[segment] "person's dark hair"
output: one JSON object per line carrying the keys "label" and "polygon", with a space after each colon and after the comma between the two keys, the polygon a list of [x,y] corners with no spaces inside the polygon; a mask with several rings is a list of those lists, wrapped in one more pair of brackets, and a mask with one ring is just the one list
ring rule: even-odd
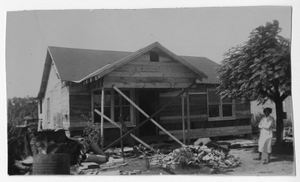
{"label": "person's dark hair", "polygon": [[264,114],[268,109],[270,114],[271,112],[272,114],[272,109],[268,107],[269,108],[264,108],[263,111]]}

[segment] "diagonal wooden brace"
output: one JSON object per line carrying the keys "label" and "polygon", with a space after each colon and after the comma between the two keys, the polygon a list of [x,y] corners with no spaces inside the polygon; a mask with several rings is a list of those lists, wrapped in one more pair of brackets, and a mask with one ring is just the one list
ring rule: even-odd
{"label": "diagonal wooden brace", "polygon": [[121,140],[126,137],[131,133],[135,131],[147,122],[152,118],[154,117],[162,111],[172,103],[175,99],[179,97],[189,89],[197,83],[195,82],[193,82],[193,83],[183,90],[177,95],[171,99],[171,100],[158,110],[142,122],[139,124],[137,126],[126,133],[124,135],[113,142],[103,149],[106,150]]}
{"label": "diagonal wooden brace", "polygon": [[[121,128],[121,125],[112,120],[105,115],[101,113],[101,112],[96,109],[94,111],[101,116],[105,117],[103,118],[107,120],[114,125],[119,128]],[[130,136],[137,141],[142,144],[149,149],[155,152],[157,151],[150,146],[137,137],[131,133],[130,132]],[[108,148],[104,149],[104,152],[106,149]]]}
{"label": "diagonal wooden brace", "polygon": [[[115,86],[112,87],[121,95],[130,103],[145,116],[148,118],[149,118],[149,115],[147,114],[138,106],[129,98],[121,91]],[[185,146],[185,144],[184,144],[175,137],[170,133],[166,130],[153,119],[151,117],[150,121],[151,121],[159,128],[172,138],[178,143],[183,146]]]}

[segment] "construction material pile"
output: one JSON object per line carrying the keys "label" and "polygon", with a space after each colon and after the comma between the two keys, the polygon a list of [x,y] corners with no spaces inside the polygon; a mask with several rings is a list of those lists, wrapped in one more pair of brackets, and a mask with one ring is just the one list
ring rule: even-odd
{"label": "construction material pile", "polygon": [[239,166],[241,162],[239,158],[228,154],[227,152],[224,152],[220,149],[209,148],[205,145],[199,146],[193,145],[188,146],[173,150],[174,151],[168,154],[156,154],[151,157],[150,162],[150,166],[154,166],[174,169],[180,167],[189,166],[209,166],[213,168],[231,168]]}

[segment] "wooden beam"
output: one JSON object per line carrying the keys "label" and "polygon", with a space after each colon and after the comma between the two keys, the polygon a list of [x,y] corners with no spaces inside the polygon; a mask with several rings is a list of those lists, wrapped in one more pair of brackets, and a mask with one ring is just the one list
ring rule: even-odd
{"label": "wooden beam", "polygon": [[[104,144],[104,127],[103,129],[104,119],[102,115],[101,116],[101,125],[100,123],[101,131],[101,144],[103,146],[101,146],[103,150]],[[104,87],[102,87],[101,92],[101,111],[103,114],[104,110]]]}
{"label": "wooden beam", "polygon": [[180,72],[191,73],[191,70],[187,68],[183,65],[179,63],[173,62],[152,62],[148,61],[150,62],[145,62],[136,64],[132,64],[130,63],[119,68],[113,71],[120,72],[130,72],[134,71],[147,72]]}
{"label": "wooden beam", "polygon": [[189,137],[191,127],[190,124],[190,107],[189,94],[189,90],[187,90],[186,93],[187,107],[187,124],[188,138],[188,144],[190,144],[190,135]]}
{"label": "wooden beam", "polygon": [[154,117],[162,111],[167,107],[175,100],[179,97],[184,93],[185,93],[185,91],[193,87],[196,83],[197,82],[194,82],[186,88],[185,87],[184,91],[182,91],[175,97],[174,97],[167,103],[157,111],[134,128],[129,131],[121,137],[113,142],[104,149],[105,150],[109,148],[115,144],[116,143],[123,138],[124,138],[130,134],[131,133],[135,131],[142,126],[152,118]]}
{"label": "wooden beam", "polygon": [[186,144],[185,131],[185,114],[184,109],[185,111],[184,103],[185,105],[184,99],[184,95],[181,96],[182,104],[182,128],[183,140],[184,144]]}
{"label": "wooden beam", "polygon": [[106,76],[115,77],[184,77],[195,78],[196,74],[191,72],[186,73],[184,72],[165,72],[137,72],[139,71],[131,72],[118,72],[114,71],[106,75]]}
{"label": "wooden beam", "polygon": [[[130,103],[145,116],[148,118],[150,116],[147,114],[130,99],[122,92],[115,86],[112,87],[121,95]],[[150,121],[151,121],[159,128],[172,138],[178,143],[183,146],[185,146],[185,144],[184,144],[171,134],[160,125],[153,119],[151,117]]]}
{"label": "wooden beam", "polygon": [[123,77],[125,76],[119,77],[112,77],[108,76],[104,78],[105,83],[106,82],[112,82],[119,83],[117,82],[124,83],[189,83],[193,81],[195,79],[193,78],[179,77],[173,78],[175,77]]}
{"label": "wooden beam", "polygon": [[[120,141],[121,149],[121,157],[124,158],[124,151],[123,140]],[[124,126],[120,125],[120,136],[123,136],[123,127]]]}
{"label": "wooden beam", "polygon": [[[189,134],[191,138],[195,139],[196,138],[203,137],[222,136],[240,134],[245,134],[250,133],[252,132],[251,127],[251,125],[246,125],[248,126],[236,126],[212,128],[205,128],[195,129],[191,129]],[[182,138],[182,131],[180,130],[173,130],[169,132],[171,133],[179,138]],[[160,131],[159,135],[163,135],[165,134],[161,131]]]}
{"label": "wooden beam", "polygon": [[127,82],[118,82],[120,83],[112,82],[105,82],[104,85],[105,88],[112,88],[110,87],[115,86],[125,88],[183,88],[188,87],[190,82],[182,83],[171,82],[167,83],[145,83]]}
{"label": "wooden beam", "polygon": [[[96,109],[95,108],[95,112],[100,115],[102,116],[111,123],[116,126],[116,127],[121,128],[120,124],[119,124],[112,120],[108,117],[102,113],[100,112]],[[130,136],[137,141],[142,144],[149,149],[156,152],[157,151],[150,146],[141,140],[131,133],[130,132]],[[105,150],[108,148],[104,149]]]}

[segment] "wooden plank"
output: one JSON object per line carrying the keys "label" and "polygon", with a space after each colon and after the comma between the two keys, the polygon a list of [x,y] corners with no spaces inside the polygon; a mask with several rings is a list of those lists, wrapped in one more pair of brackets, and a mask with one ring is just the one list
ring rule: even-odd
{"label": "wooden plank", "polygon": [[170,58],[165,56],[159,55],[159,62],[151,62],[150,60],[150,56],[148,52],[146,53],[141,56],[136,58],[130,62],[128,63],[150,63],[148,62],[153,63],[159,63],[166,62],[170,62],[173,60]]}
{"label": "wooden plank", "polygon": [[150,62],[150,56],[147,51],[146,53],[141,55],[136,58],[135,58],[131,61],[128,63],[137,62]]}
{"label": "wooden plank", "polygon": [[[100,126],[101,136],[101,142],[102,146],[101,146],[103,150],[104,144],[104,130],[103,126],[104,122],[104,118],[102,114],[101,117],[101,122]],[[101,93],[101,113],[104,113],[104,89],[102,86]]]}
{"label": "wooden plank", "polygon": [[[231,132],[215,133],[199,133],[195,135],[190,135],[191,139],[195,139],[202,138],[210,137],[225,136],[233,135],[248,134],[252,133],[252,131],[248,130],[246,131],[241,131]],[[182,135],[178,134],[177,134],[173,136],[177,137],[175,138],[182,139]],[[168,139],[171,140],[171,138]]]}
{"label": "wooden plank", "polygon": [[[189,134],[191,129],[190,116],[190,103],[189,94],[189,90],[187,90],[186,93],[187,107],[187,130]],[[188,144],[190,144],[190,137],[188,134]]]}
{"label": "wooden plank", "polygon": [[[160,123],[165,125],[166,126],[167,125],[179,123],[182,123],[182,120],[160,120]],[[204,121],[206,120],[199,120],[199,122]]]}
{"label": "wooden plank", "polygon": [[188,73],[192,71],[190,70],[183,65],[181,64],[172,62],[168,63],[164,62],[164,64],[161,64],[161,62],[149,62],[152,63],[157,63],[155,64],[130,64],[124,65],[121,67],[113,71],[120,72],[130,72],[134,71],[143,72],[175,72],[175,71],[179,72]]}
{"label": "wooden plank", "polygon": [[[65,122],[63,122],[63,125],[68,128],[70,127],[73,128],[82,128],[86,126],[86,122],[83,122],[77,118],[72,118],[74,122],[70,123],[72,124]],[[110,123],[106,122],[104,122],[103,128],[106,129],[110,129],[117,128],[116,126]],[[132,128],[136,126],[130,122],[125,122],[125,123],[128,128]],[[98,126],[99,128],[101,127],[99,126]]]}
{"label": "wooden plank", "polygon": [[[249,131],[247,130],[252,130],[252,127],[249,125],[245,125],[247,126],[238,126],[226,127],[210,128],[193,129],[189,132],[185,132],[190,134],[197,133],[212,133],[227,132],[225,131],[229,132],[242,130],[242,131],[244,130]],[[182,130],[171,130],[169,131],[171,134],[178,135],[182,134]],[[160,131],[159,134],[161,135],[165,134],[164,133]]]}
{"label": "wooden plank", "polygon": [[[183,121],[179,119],[177,120],[160,120],[160,123],[163,124],[169,124],[180,123]],[[191,122],[196,123],[196,122],[200,122],[207,121],[207,118],[198,118],[197,120],[193,119],[193,121],[191,118]]]}
{"label": "wooden plank", "polygon": [[181,96],[182,104],[182,129],[183,133],[182,131],[183,140],[184,144],[186,144],[185,129],[185,111],[184,113],[185,109],[184,105],[185,107],[185,104],[184,99],[185,101],[185,99],[183,95]]}
{"label": "wooden plank", "polygon": [[180,83],[193,82],[194,78],[178,77],[179,78],[167,77],[114,77],[106,76],[105,78],[104,76],[104,81],[107,82],[116,82],[125,83],[129,82],[140,83]]}
{"label": "wooden plank", "polygon": [[114,71],[112,72],[107,74],[106,76],[115,77],[172,77],[176,78],[180,77],[185,78],[183,77],[191,78],[195,78],[195,75],[197,74],[190,72],[186,73],[176,72],[140,72],[136,71],[130,72],[120,72]]}
{"label": "wooden plank", "polygon": [[73,83],[69,85],[69,92],[70,94],[75,93],[88,93],[88,91],[86,85],[84,85],[80,83]]}
{"label": "wooden plank", "polygon": [[192,82],[184,83],[136,83],[134,82],[122,83],[108,82],[104,82],[104,85],[102,85],[106,88],[110,88],[115,85],[116,86],[119,88],[185,88],[189,86]]}
{"label": "wooden plank", "polygon": [[[161,119],[159,120],[173,120],[180,119],[183,117],[181,116],[164,116],[159,118]],[[193,119],[198,119],[207,118],[207,114],[203,114],[201,115],[191,115],[190,118]],[[188,116],[185,116],[185,120],[187,117]]]}

